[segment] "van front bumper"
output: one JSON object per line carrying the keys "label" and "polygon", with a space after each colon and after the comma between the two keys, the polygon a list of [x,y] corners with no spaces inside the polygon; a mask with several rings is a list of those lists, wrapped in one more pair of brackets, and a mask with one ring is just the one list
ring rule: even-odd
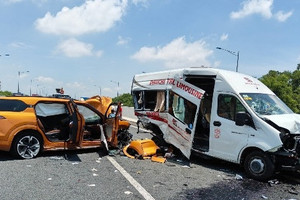
{"label": "van front bumper", "polygon": [[275,161],[276,165],[279,169],[279,170],[296,171],[300,170],[300,159],[296,153],[289,152],[283,151],[279,151],[271,154],[275,157]]}

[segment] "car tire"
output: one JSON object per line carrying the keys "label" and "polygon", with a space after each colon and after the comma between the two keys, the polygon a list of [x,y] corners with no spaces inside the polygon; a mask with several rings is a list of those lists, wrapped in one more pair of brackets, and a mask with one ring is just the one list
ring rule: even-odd
{"label": "car tire", "polygon": [[246,173],[249,178],[252,178],[256,180],[264,181],[272,177],[275,171],[275,166],[269,155],[261,151],[254,151],[252,152],[246,156],[244,164],[244,168]]}
{"label": "car tire", "polygon": [[15,157],[23,159],[28,159],[35,158],[43,149],[43,142],[42,138],[39,134],[32,132],[24,132],[19,134],[14,138],[11,149],[11,152]]}

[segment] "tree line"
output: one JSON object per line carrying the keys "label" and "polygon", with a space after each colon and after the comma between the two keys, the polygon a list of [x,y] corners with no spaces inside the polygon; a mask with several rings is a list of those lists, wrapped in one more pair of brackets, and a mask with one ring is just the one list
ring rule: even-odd
{"label": "tree line", "polygon": [[296,113],[300,114],[300,64],[298,64],[296,70],[292,72],[288,71],[278,72],[280,71],[271,70],[265,75],[258,79],[261,81],[268,87],[290,108]]}

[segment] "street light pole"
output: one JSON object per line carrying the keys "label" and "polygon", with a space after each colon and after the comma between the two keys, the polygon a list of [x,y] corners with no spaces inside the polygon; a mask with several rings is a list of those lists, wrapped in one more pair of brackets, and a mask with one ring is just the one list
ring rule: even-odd
{"label": "street light pole", "polygon": [[112,80],[110,81],[117,84],[117,98],[119,95],[119,82],[113,81]]}
{"label": "street light pole", "polygon": [[229,50],[219,47],[216,47],[216,49],[223,50],[237,57],[236,72],[238,72],[239,60],[239,51],[236,52]]}
{"label": "street light pole", "polygon": [[18,88],[17,92],[19,95],[20,91],[20,88],[19,83],[20,75],[24,73],[29,73],[29,71],[21,71],[23,72],[19,71],[18,72]]}

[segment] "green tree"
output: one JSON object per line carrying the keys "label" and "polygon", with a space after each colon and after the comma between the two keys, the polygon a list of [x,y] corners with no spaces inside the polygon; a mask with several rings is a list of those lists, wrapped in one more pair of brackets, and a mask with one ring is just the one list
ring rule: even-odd
{"label": "green tree", "polygon": [[12,93],[8,91],[0,91],[0,96],[12,96]]}
{"label": "green tree", "polygon": [[133,107],[133,102],[132,95],[128,93],[124,93],[126,94],[123,94],[119,96],[112,99],[113,102],[120,102],[125,106]]}
{"label": "green tree", "polygon": [[296,113],[300,113],[300,90],[299,86],[300,80],[300,71],[296,70],[293,72],[286,71],[282,72],[271,70],[269,73],[261,77],[260,80],[266,85],[282,100]]}

